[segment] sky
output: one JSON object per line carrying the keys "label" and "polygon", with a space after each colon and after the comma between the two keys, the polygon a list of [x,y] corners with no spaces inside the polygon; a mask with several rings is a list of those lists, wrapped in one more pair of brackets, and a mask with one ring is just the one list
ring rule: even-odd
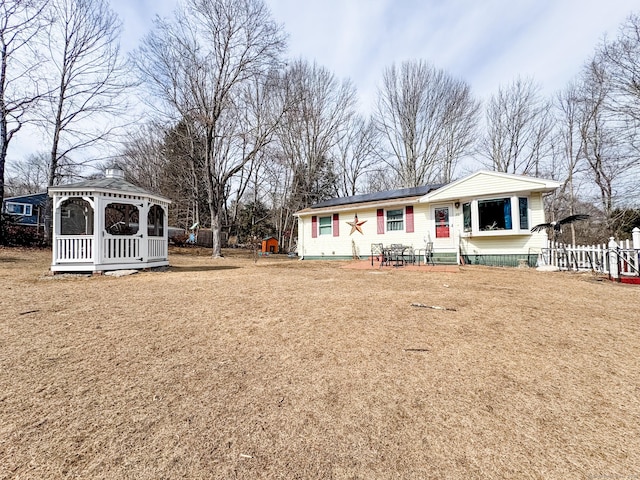
{"label": "sky", "polygon": [[[350,79],[358,89],[361,113],[366,114],[373,112],[377,89],[385,68],[412,59],[422,59],[470,84],[472,91],[482,100],[486,100],[502,86],[506,86],[518,77],[532,77],[540,86],[543,94],[551,95],[566,86],[578,73],[605,35],[616,38],[618,29],[632,11],[640,13],[638,0],[265,0],[275,21],[280,24],[288,35],[288,56],[293,59],[302,58],[315,62],[331,71],[340,79]],[[123,20],[121,47],[124,52],[133,51],[147,32],[152,28],[154,16],[171,17],[177,5],[177,0],[110,0],[113,9]],[[10,158],[20,159],[33,152],[33,146],[43,144],[25,129],[10,145]]]}
{"label": "sky", "polygon": [[[550,95],[562,88],[574,77],[605,35],[615,38],[619,27],[632,12],[640,12],[638,0],[265,0],[274,18],[289,35],[289,57],[314,61],[330,70],[340,79],[350,78],[358,90],[363,111],[371,110],[383,70],[393,64],[412,59],[422,59],[469,83],[477,96],[483,100],[518,77],[531,77],[540,84],[543,93]],[[151,27],[155,15],[170,16],[178,3],[174,0],[112,0],[112,6],[124,21],[123,50],[134,49],[140,39]]]}

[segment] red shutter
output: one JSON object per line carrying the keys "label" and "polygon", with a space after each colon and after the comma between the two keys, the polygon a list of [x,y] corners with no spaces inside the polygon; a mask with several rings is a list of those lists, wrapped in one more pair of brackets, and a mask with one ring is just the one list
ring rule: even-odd
{"label": "red shutter", "polygon": [[384,228],[384,210],[382,209],[378,209],[377,212],[377,233],[380,234],[384,234],[385,229]]}
{"label": "red shutter", "polygon": [[337,214],[333,214],[333,236],[335,237],[339,236],[339,214],[335,213]]}
{"label": "red shutter", "polygon": [[312,238],[317,238],[318,234],[318,227],[317,216],[312,216]]}
{"label": "red shutter", "polygon": [[413,233],[414,231],[414,223],[413,206],[406,206],[406,232],[409,233]]}

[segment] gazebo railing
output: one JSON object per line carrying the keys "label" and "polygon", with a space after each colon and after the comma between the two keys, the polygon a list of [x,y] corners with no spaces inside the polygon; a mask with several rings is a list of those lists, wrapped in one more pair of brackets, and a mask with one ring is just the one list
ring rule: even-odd
{"label": "gazebo railing", "polygon": [[168,254],[167,249],[167,243],[163,237],[150,237],[148,240],[148,259],[166,259]]}
{"label": "gazebo railing", "polygon": [[93,236],[79,235],[73,236],[67,235],[57,237],[55,244],[56,249],[55,262],[57,263],[72,262],[76,263],[81,262],[85,262],[90,263],[94,261],[93,254]]}
{"label": "gazebo railing", "polygon": [[141,240],[140,236],[133,237],[129,236],[117,236],[105,235],[103,243],[103,248],[102,255],[104,263],[142,262],[143,258],[141,252]]}

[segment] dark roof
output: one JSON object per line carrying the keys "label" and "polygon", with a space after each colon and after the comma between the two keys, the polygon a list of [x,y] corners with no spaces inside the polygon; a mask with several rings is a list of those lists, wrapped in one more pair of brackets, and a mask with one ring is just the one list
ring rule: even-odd
{"label": "dark roof", "polygon": [[39,205],[44,206],[47,196],[46,191],[41,193],[29,194],[10,197],[6,197],[2,200],[5,202],[20,203],[35,205]]}
{"label": "dark roof", "polygon": [[323,201],[310,207],[311,209],[318,208],[331,207],[352,204],[387,200],[398,199],[407,197],[422,196],[430,192],[439,188],[444,185],[438,184],[436,185],[428,185],[416,187],[399,189],[388,191],[378,192],[345,197],[335,198]]}

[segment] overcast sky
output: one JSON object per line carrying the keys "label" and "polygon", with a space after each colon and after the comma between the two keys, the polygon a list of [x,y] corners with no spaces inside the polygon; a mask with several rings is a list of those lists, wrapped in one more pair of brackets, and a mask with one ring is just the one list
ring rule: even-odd
{"label": "overcast sky", "polygon": [[[369,111],[384,68],[407,59],[423,59],[468,82],[478,97],[487,98],[499,88],[519,76],[532,77],[542,86],[544,92],[550,94],[566,85],[578,72],[605,34],[616,37],[618,28],[631,12],[640,10],[638,0],[266,0],[276,21],[282,24],[289,37],[289,56],[306,58],[328,68],[340,78],[350,78],[358,89],[364,109]],[[176,6],[176,0],[112,0],[113,7],[123,19],[125,28],[123,46],[125,50],[133,48],[150,27],[154,15],[169,16]]]}
{"label": "overcast sky", "polygon": [[[341,79],[350,78],[358,89],[362,113],[371,113],[376,91],[384,68],[407,59],[422,59],[469,83],[477,96],[484,99],[519,76],[534,78],[548,96],[563,87],[574,77],[605,34],[614,38],[620,25],[633,11],[640,12],[640,4],[635,0],[266,0],[274,19],[281,24],[289,36],[289,57],[308,59],[326,67]],[[177,4],[176,0],[111,0],[112,7],[123,21],[124,28],[121,46],[125,52],[135,49],[141,38],[150,30],[155,15],[171,16]],[[24,129],[14,139],[10,147],[10,159],[18,160],[34,152],[34,146],[43,145],[37,133]]]}

